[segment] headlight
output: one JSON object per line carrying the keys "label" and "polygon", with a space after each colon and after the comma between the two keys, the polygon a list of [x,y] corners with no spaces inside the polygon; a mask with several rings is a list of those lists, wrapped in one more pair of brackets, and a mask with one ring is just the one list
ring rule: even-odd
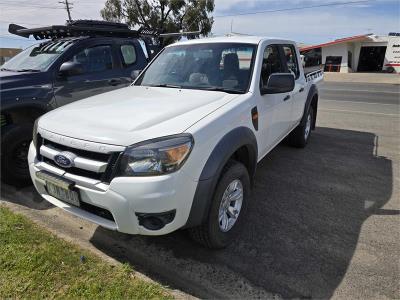
{"label": "headlight", "polygon": [[37,143],[37,131],[39,118],[37,118],[34,123],[33,130],[32,140],[35,147],[36,147]]}
{"label": "headlight", "polygon": [[128,147],[123,154],[120,162],[119,171],[116,176],[151,176],[167,174],[177,171],[184,163],[189,155],[194,143],[193,137],[189,134],[180,134],[143,142],[129,147]]}

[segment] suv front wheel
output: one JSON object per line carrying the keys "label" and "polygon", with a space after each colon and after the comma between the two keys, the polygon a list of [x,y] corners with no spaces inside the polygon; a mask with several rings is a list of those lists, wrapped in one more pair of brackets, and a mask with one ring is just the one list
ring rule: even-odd
{"label": "suv front wheel", "polygon": [[1,130],[1,180],[6,183],[19,187],[28,185],[32,182],[29,174],[28,161],[27,159],[30,142],[32,141],[32,136],[33,124],[25,123],[27,124],[14,124],[8,125]]}
{"label": "suv front wheel", "polygon": [[229,245],[234,239],[239,232],[243,224],[247,210],[250,194],[250,180],[248,172],[245,166],[241,163],[230,159],[224,168],[221,176],[216,188],[207,219],[202,225],[190,229],[191,238],[209,248],[223,248]]}

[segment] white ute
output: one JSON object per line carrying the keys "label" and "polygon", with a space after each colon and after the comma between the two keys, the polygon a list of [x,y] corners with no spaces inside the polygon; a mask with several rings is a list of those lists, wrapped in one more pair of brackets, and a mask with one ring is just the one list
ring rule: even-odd
{"label": "white ute", "polygon": [[31,177],[37,190],[44,199],[65,210],[109,229],[131,234],[161,235],[187,227],[195,240],[210,248],[223,248],[231,242],[245,221],[246,211],[251,200],[251,190],[257,163],[282,140],[288,136],[289,143],[296,147],[305,147],[315,126],[318,101],[317,83],[323,76],[321,70],[305,76],[296,42],[273,38],[237,36],[186,41],[168,46],[143,70],[132,86],[92,97],[65,106],[45,114],[36,122],[28,157]]}

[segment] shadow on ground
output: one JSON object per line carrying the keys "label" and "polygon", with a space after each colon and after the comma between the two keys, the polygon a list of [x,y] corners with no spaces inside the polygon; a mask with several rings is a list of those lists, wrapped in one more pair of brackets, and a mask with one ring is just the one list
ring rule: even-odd
{"label": "shadow on ground", "polygon": [[53,205],[43,199],[36,191],[32,185],[23,187],[17,187],[2,183],[0,191],[1,191],[1,196],[2,200],[3,200],[27,207],[32,209],[41,210],[45,210],[54,207]]}
{"label": "shadow on ground", "polygon": [[[183,231],[160,237],[131,236],[109,231],[99,227],[91,238],[91,243],[106,254],[124,262],[129,262],[136,269],[169,285],[199,297],[242,297],[256,296],[261,294],[250,294],[249,285],[288,298],[329,298],[343,279],[356,247],[363,222],[371,215],[378,214],[383,215],[397,213],[380,208],[390,199],[392,192],[392,162],[384,157],[377,157],[374,151],[375,135],[369,133],[318,127],[306,149],[296,149],[283,145],[279,146],[260,162],[257,172],[255,188],[247,224],[237,242],[224,250],[212,251],[202,248],[191,242]],[[41,202],[31,201],[32,208],[45,209],[46,205]],[[8,199],[20,203],[17,193]]]}
{"label": "shadow on ground", "polygon": [[[318,128],[306,149],[296,149],[281,145],[260,162],[257,172],[253,203],[249,212],[249,220],[241,236],[235,244],[224,250],[218,251],[209,251],[194,244],[181,232],[162,237],[146,237],[118,234],[99,228],[90,241],[98,248],[121,261],[127,261],[136,267],[152,276],[158,276],[168,284],[179,288],[200,297],[208,296],[204,291],[198,291],[185,284],[185,280],[202,280],[210,290],[220,289],[225,281],[226,289],[235,288],[235,283],[228,279],[234,279],[233,273],[245,278],[252,284],[282,297],[330,298],[345,274],[356,247],[362,224],[372,214],[393,214],[380,209],[390,198],[392,193],[392,162],[384,157],[377,157],[374,153],[375,135],[370,133],[324,128]],[[164,262],[164,270],[156,267],[159,262]],[[113,243],[107,243],[108,237],[112,237]],[[201,264],[208,266],[202,269]]]}

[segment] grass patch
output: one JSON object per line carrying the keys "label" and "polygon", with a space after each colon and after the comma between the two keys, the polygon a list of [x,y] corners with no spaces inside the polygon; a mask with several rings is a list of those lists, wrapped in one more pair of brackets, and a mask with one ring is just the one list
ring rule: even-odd
{"label": "grass patch", "polygon": [[93,254],[58,238],[30,221],[26,218],[0,206],[0,298],[79,298],[102,299],[168,299],[172,298],[162,286],[144,281],[133,276],[133,271],[129,265],[112,266]]}

